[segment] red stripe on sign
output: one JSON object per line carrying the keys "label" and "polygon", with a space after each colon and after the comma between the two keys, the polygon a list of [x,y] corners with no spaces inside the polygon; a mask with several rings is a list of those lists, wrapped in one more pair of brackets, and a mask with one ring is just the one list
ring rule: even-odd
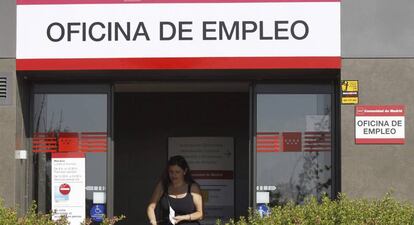
{"label": "red stripe on sign", "polygon": [[35,132],[34,134],[33,132],[32,147],[32,152],[39,153],[44,153],[57,152],[58,149],[57,138],[53,132]]}
{"label": "red stripe on sign", "polygon": [[360,106],[356,106],[355,109],[355,116],[404,116],[405,114],[405,105],[362,105]]}
{"label": "red stripe on sign", "polygon": [[67,70],[148,70],[159,69],[163,70],[182,69],[339,69],[341,66],[341,57],[211,57],[205,58],[112,58],[90,59],[16,59],[16,70],[21,71]]}
{"label": "red stripe on sign", "polygon": [[194,179],[233,179],[233,171],[223,170],[194,170],[190,172],[192,173],[191,174]]}
{"label": "red stripe on sign", "polygon": [[403,138],[397,138],[393,139],[389,138],[391,139],[355,139],[355,143],[358,144],[403,144],[405,143],[405,139]]}
{"label": "red stripe on sign", "polygon": [[80,135],[80,151],[83,152],[96,152],[94,153],[101,152],[106,152],[107,150],[107,133],[105,132],[82,132]]}
{"label": "red stripe on sign", "polygon": [[85,158],[85,154],[84,153],[74,152],[69,152],[67,153],[52,153],[52,158]]}
{"label": "red stripe on sign", "polygon": [[140,4],[161,3],[250,3],[273,2],[340,2],[340,0],[16,0],[17,5],[27,5],[50,4]]}
{"label": "red stripe on sign", "polygon": [[256,151],[259,152],[279,152],[280,147],[279,140],[279,133],[277,132],[257,132],[256,137]]}

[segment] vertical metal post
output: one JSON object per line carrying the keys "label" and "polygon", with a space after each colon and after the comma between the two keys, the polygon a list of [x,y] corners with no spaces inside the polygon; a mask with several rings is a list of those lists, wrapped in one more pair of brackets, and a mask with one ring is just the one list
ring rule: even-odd
{"label": "vertical metal post", "polygon": [[249,201],[250,207],[255,207],[256,199],[256,161],[257,157],[255,149],[255,145],[256,115],[256,104],[255,95],[256,97],[255,88],[255,81],[250,84],[249,90],[250,100],[250,104],[249,111],[250,109],[249,124],[250,124],[249,129],[249,164]]}
{"label": "vertical metal post", "polygon": [[110,218],[114,215],[114,158],[114,88],[115,90],[113,83],[110,88],[110,90],[108,94],[108,126],[109,124],[108,131],[109,135],[108,136],[108,140],[109,146],[107,156],[107,191],[106,189],[107,197],[107,213]]}

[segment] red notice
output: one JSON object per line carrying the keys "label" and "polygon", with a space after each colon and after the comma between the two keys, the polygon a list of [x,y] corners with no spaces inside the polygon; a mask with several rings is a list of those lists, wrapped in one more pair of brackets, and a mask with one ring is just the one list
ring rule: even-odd
{"label": "red notice", "polygon": [[63,183],[65,184],[60,185],[59,190],[62,195],[67,195],[69,194],[71,189],[69,184]]}
{"label": "red notice", "polygon": [[301,152],[302,149],[301,132],[285,132],[282,134],[283,142],[283,151],[286,152]]}

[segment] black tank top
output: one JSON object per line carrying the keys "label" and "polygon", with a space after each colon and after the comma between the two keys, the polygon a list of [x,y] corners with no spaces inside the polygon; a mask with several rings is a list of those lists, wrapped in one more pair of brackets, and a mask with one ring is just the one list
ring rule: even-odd
{"label": "black tank top", "polygon": [[[162,222],[159,224],[166,225],[171,225],[171,224],[169,220],[169,205],[175,212],[175,216],[182,215],[187,215],[195,212],[196,210],[191,192],[191,185],[193,184],[189,184],[188,189],[186,195],[182,198],[173,198],[168,195],[168,191],[164,191],[164,193],[160,200],[160,205],[162,212]],[[197,225],[201,224],[197,221],[183,221],[179,223],[177,224],[179,225]]]}

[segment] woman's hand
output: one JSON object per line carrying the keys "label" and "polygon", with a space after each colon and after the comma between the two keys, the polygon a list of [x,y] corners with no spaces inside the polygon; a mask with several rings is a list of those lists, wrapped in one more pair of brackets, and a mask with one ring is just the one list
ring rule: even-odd
{"label": "woman's hand", "polygon": [[176,224],[177,224],[182,221],[189,221],[190,217],[189,215],[182,215],[174,217]]}

